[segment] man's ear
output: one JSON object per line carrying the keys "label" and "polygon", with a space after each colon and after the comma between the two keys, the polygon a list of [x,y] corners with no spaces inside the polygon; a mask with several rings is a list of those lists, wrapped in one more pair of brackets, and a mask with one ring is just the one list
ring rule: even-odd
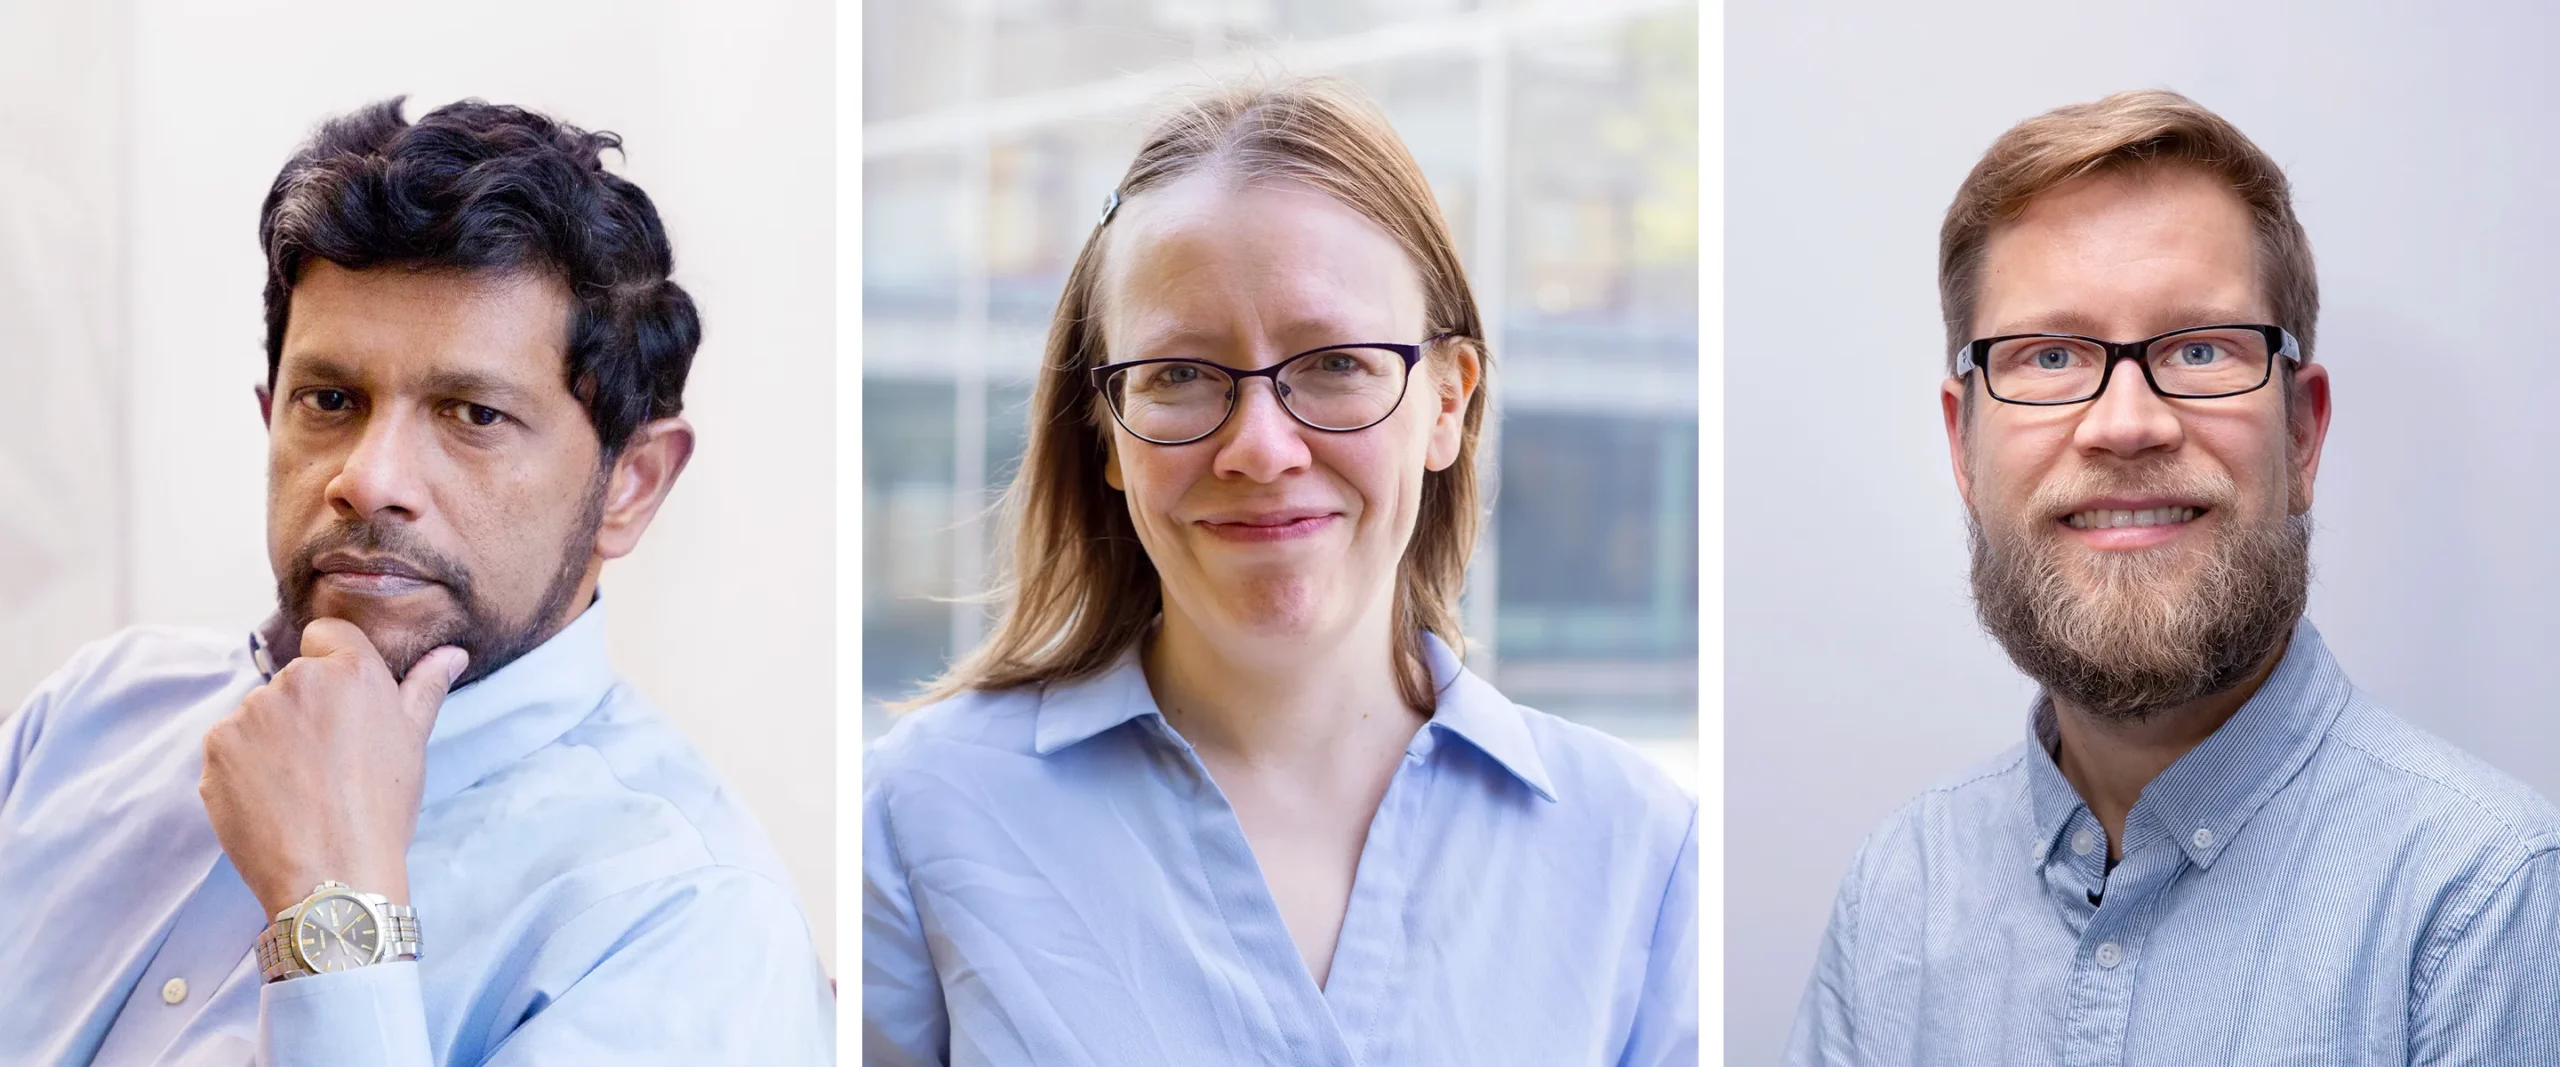
{"label": "man's ear", "polygon": [[605,493],[602,520],[596,535],[596,554],[604,559],[617,559],[633,551],[688,462],[695,446],[695,434],[684,419],[673,417],[650,421],[637,430],[615,458]]}
{"label": "man's ear", "polygon": [[272,391],[269,385],[261,383],[253,386],[253,391],[257,399],[260,415],[261,426],[272,427]]}
{"label": "man's ear", "polygon": [[1941,385],[1941,405],[1951,465],[1960,496],[1968,508],[1972,507],[1965,438],[1967,434],[1969,378],[1950,376]]}
{"label": "man's ear", "polygon": [[2287,432],[2290,438],[2288,452],[2291,462],[2291,507],[2294,513],[2308,512],[2312,504],[2314,484],[2332,414],[2331,384],[2328,367],[2324,364],[2304,363],[2293,372],[2285,400]]}

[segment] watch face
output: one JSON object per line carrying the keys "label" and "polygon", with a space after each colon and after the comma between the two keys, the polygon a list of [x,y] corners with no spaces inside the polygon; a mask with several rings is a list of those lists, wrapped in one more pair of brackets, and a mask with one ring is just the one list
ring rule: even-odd
{"label": "watch face", "polygon": [[317,973],[341,971],[374,962],[381,944],[382,932],[374,912],[350,896],[328,895],[306,905],[294,924],[295,945],[307,968]]}

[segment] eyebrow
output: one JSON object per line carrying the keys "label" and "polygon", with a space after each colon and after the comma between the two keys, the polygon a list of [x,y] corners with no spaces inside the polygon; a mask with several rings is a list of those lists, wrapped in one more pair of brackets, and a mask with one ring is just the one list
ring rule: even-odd
{"label": "eyebrow", "polygon": [[[2093,316],[2071,310],[2060,310],[2031,316],[2008,323],[1984,336],[2004,336],[2017,334],[2062,333],[2103,338],[2101,332],[2103,328]],[[2169,313],[2155,317],[2154,322],[2170,322],[2179,324],[2154,331],[2149,336],[2206,326],[2249,323],[2255,321],[2252,315],[2230,309],[2197,306],[2172,309]]]}
{"label": "eyebrow", "polygon": [[427,374],[420,383],[424,390],[435,395],[461,397],[484,401],[492,401],[498,406],[514,409],[522,407],[532,399],[532,394],[514,382],[493,375],[464,371],[438,371]]}
{"label": "eyebrow", "polygon": [[[520,385],[497,376],[476,371],[431,371],[418,382],[418,388],[432,395],[486,401],[493,406],[517,409],[533,400],[531,393]],[[351,385],[364,381],[365,375],[353,365],[327,356],[299,356],[287,361],[295,379],[305,382]]]}
{"label": "eyebrow", "polygon": [[[1194,350],[1204,348],[1233,349],[1236,338],[1225,330],[1186,328],[1175,328],[1159,334],[1141,334],[1141,343],[1132,348],[1145,355],[1136,358],[1152,358],[1170,350]],[[1369,343],[1397,340],[1393,338],[1355,336],[1340,321],[1310,317],[1291,320],[1268,334],[1282,338],[1340,337],[1307,347],[1296,347],[1294,342],[1283,355],[1290,355],[1334,345]]]}

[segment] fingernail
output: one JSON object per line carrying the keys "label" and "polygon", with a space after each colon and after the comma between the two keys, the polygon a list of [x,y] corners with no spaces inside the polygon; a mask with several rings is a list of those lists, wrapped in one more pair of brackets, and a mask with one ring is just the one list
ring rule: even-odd
{"label": "fingernail", "polygon": [[458,680],[469,664],[470,658],[468,652],[458,647],[453,647],[448,658],[450,665],[449,685]]}

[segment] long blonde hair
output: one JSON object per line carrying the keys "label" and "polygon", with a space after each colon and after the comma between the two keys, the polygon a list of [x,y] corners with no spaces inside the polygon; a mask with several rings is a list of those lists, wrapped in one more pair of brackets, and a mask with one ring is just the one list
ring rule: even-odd
{"label": "long blonde hair", "polygon": [[[1001,505],[1013,541],[1009,569],[997,586],[1001,614],[989,638],[903,706],[928,704],[967,690],[1000,690],[1089,676],[1108,667],[1145,634],[1162,608],[1162,588],[1119,492],[1104,481],[1110,420],[1087,384],[1087,370],[1108,362],[1096,307],[1105,217],[1083,243],[1055,312],[1031,404],[1027,451]],[[1422,170],[1380,112],[1357,91],[1333,79],[1306,79],[1268,86],[1235,86],[1183,103],[1152,130],[1116,189],[1126,199],[1198,171],[1211,171],[1240,183],[1287,181],[1321,191],[1377,223],[1395,239],[1419,271],[1425,292],[1426,334],[1449,333],[1432,348],[1435,366],[1457,345],[1473,348],[1484,383],[1492,371],[1478,310],[1446,222]],[[1465,409],[1457,459],[1445,470],[1425,473],[1415,529],[1398,567],[1394,611],[1398,690],[1407,704],[1427,713],[1437,706],[1421,638],[1426,631],[1463,650],[1457,603],[1482,514],[1474,456],[1489,393],[1481,383]]]}

